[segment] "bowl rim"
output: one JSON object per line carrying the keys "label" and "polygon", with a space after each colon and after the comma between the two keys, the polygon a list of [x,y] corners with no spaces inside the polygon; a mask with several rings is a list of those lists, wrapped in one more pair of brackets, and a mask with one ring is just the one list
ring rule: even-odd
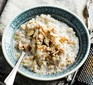
{"label": "bowl rim", "polygon": [[90,36],[87,28],[84,23],[76,14],[65,8],[61,8],[54,6],[39,6],[35,7],[26,9],[19,13],[9,22],[4,30],[4,32],[2,38],[2,49],[4,56],[6,60],[13,69],[14,66],[10,60],[7,55],[4,47],[5,47],[4,42],[4,38],[6,35],[5,36],[6,30],[14,19],[18,16],[22,14],[24,12],[35,8],[39,8],[48,7],[53,8],[62,9],[68,12],[73,15],[81,22],[85,29],[88,37],[88,46],[87,51],[84,58],[83,59],[77,66],[77,67],[72,70],[71,71],[67,73],[54,78],[40,78],[34,77],[24,73],[24,72],[18,69],[18,72],[22,75],[28,78],[38,80],[47,81],[56,80],[67,76],[79,69],[83,64],[87,58],[89,53],[90,47]]}

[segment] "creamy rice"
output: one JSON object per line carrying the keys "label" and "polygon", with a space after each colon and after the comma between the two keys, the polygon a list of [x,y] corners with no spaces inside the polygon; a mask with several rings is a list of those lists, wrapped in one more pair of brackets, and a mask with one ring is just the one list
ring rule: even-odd
{"label": "creamy rice", "polygon": [[[26,56],[23,58],[22,65],[30,69],[31,71],[42,74],[50,74],[62,71],[64,69],[68,66],[72,64],[77,56],[78,51],[79,47],[79,42],[77,36],[76,37],[75,33],[72,28],[65,24],[66,23],[60,22],[58,21],[53,18],[49,15],[40,14],[42,15],[38,16],[35,16],[37,17],[33,18],[26,23],[21,25],[19,30],[17,30],[14,36],[15,42],[16,42],[15,46],[17,51],[26,51]],[[17,56],[20,56],[19,53],[16,53]]]}

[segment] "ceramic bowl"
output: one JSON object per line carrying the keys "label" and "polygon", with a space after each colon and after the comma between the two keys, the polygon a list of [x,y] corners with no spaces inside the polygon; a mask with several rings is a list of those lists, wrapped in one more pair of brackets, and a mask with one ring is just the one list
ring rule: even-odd
{"label": "ceramic bowl", "polygon": [[54,18],[60,21],[65,23],[71,27],[73,28],[73,29],[76,33],[76,35],[79,39],[79,49],[77,57],[75,62],[71,65],[66,68],[68,69],[66,69],[61,72],[55,73],[57,74],[52,74],[46,75],[38,74],[28,70],[22,66],[19,67],[18,72],[25,76],[26,77],[33,79],[40,80],[45,80],[43,81],[50,80],[54,80],[65,77],[70,74],[74,72],[82,66],[82,65],[85,61],[87,59],[90,47],[89,33],[88,32],[87,28],[85,26],[77,16],[69,11],[68,11],[64,9],[57,8],[55,7],[44,6],[42,7],[38,7],[29,9],[24,11],[15,17],[7,26],[4,32],[2,40],[2,47],[5,58],[9,64],[13,67],[14,67],[14,66],[17,61],[15,54],[14,43],[14,41],[13,36],[16,30],[19,29],[20,25],[26,22],[37,15],[44,14],[49,14]]}

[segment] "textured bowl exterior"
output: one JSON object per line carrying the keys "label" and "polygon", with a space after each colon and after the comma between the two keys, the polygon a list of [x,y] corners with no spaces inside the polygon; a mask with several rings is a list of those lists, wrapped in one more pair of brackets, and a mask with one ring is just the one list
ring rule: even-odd
{"label": "textured bowl exterior", "polygon": [[76,34],[79,39],[79,51],[76,60],[71,66],[67,67],[67,69],[66,69],[61,72],[59,72],[55,74],[43,75],[35,73],[32,72],[28,70],[22,66],[20,66],[18,72],[27,77],[30,78],[38,80],[45,80],[43,81],[50,80],[54,80],[65,77],[66,76],[72,73],[77,70],[77,69],[81,67],[81,66],[85,61],[87,59],[90,47],[90,43],[89,34],[87,29],[84,25],[76,15],[64,9],[57,8],[55,7],[44,6],[42,7],[38,7],[30,9],[27,10],[21,13],[12,20],[7,26],[4,32],[2,42],[2,47],[4,55],[8,63],[13,67],[17,61],[16,57],[15,56],[14,41],[13,36],[16,30],[19,29],[20,25],[26,22],[37,15],[44,14],[49,14],[54,18],[69,25],[69,26],[73,28],[73,29],[76,33]]}

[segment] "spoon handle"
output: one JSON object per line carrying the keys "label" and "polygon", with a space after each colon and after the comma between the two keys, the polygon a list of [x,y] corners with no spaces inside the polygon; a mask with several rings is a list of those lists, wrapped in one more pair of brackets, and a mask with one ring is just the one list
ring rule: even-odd
{"label": "spoon handle", "polygon": [[13,85],[16,74],[19,66],[25,54],[25,52],[22,52],[22,53],[18,61],[11,72],[10,73],[4,81],[5,84],[8,85]]}

